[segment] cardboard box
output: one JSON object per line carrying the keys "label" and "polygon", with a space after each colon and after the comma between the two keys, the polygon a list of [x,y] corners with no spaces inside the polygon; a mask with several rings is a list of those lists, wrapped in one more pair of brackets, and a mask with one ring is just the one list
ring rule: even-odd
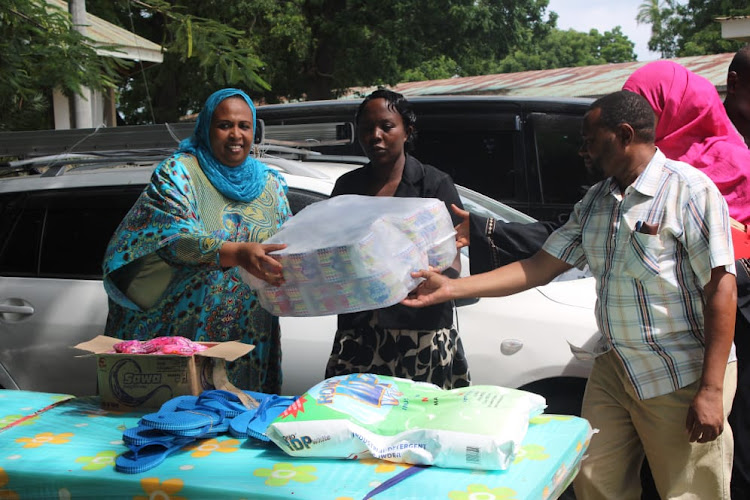
{"label": "cardboard box", "polygon": [[123,340],[101,335],[89,341],[78,344],[75,348],[89,352],[97,357],[97,372],[98,392],[101,398],[102,408],[127,411],[137,408],[158,408],[166,401],[180,395],[198,395],[205,390],[214,389],[222,389],[245,395],[228,381],[225,365],[227,361],[233,361],[250,352],[254,346],[234,341],[219,343],[203,343],[210,347],[193,356],[115,353],[113,346]]}

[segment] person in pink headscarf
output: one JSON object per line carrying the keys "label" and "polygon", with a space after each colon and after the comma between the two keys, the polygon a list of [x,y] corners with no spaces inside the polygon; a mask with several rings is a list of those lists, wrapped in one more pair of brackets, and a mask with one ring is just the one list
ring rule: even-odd
{"label": "person in pink headscarf", "polygon": [[685,162],[701,170],[713,180],[726,200],[729,207],[730,216],[735,220],[746,225],[750,223],[750,151],[728,117],[714,84],[673,61],[662,60],[649,63],[634,72],[623,85],[623,89],[638,93],[647,99],[656,113],[657,123],[655,144],[668,158]]}
{"label": "person in pink headscarf", "polygon": [[[730,119],[714,85],[706,79],[671,61],[662,60],[648,63],[633,73],[624,84],[623,89],[638,93],[648,100],[657,117],[655,144],[668,158],[685,162],[703,171],[717,186],[727,202],[730,215],[734,220],[746,226],[750,223],[750,152],[744,139]],[[731,482],[731,498],[735,500],[750,498],[750,259],[750,240],[746,229],[732,227],[732,236],[736,262],[738,307],[736,316],[735,339],[738,372],[737,389],[729,421],[734,437],[734,463]]]}

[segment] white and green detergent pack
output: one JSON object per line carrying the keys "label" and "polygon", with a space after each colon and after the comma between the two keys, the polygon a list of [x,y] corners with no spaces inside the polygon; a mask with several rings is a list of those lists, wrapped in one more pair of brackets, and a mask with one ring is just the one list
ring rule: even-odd
{"label": "white and green detergent pack", "polygon": [[524,391],[497,386],[480,385],[450,390],[444,390],[432,384],[373,374],[353,374],[329,378],[311,388],[269,425],[266,435],[291,456],[357,459],[372,457],[398,463],[432,465],[441,467],[498,470],[505,470],[514,459],[528,428],[529,419],[543,412],[547,403],[542,396]]}

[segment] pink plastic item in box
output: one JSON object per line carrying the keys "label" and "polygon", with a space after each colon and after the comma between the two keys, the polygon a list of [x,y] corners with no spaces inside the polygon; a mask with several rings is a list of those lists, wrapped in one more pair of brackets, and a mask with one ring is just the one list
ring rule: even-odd
{"label": "pink plastic item in box", "polygon": [[180,336],[161,336],[146,341],[134,340],[130,340],[117,343],[113,347],[115,352],[119,353],[138,354],[161,354],[190,356],[198,352],[204,351],[208,348],[201,344]]}

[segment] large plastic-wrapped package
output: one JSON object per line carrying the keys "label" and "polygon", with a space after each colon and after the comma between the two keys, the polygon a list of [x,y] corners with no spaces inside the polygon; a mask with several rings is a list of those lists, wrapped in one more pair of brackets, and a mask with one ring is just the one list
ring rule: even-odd
{"label": "large plastic-wrapped package", "polygon": [[262,307],[279,316],[319,316],[383,308],[399,302],[418,284],[409,274],[413,271],[430,267],[443,271],[452,264],[456,256],[455,231],[444,202],[431,198],[407,198],[343,195],[309,205],[287,221],[277,233],[264,243],[287,243],[287,248],[270,254],[283,265],[284,285],[275,287],[241,270],[242,278],[257,291]]}
{"label": "large plastic-wrapped package", "polygon": [[482,385],[446,390],[432,384],[393,377],[366,373],[336,376],[316,384],[269,424],[266,435],[289,455],[299,457],[358,459],[373,457],[393,462],[456,468],[506,470],[517,455],[528,428],[529,419],[539,415],[546,407],[546,399],[534,393],[492,385]]}

